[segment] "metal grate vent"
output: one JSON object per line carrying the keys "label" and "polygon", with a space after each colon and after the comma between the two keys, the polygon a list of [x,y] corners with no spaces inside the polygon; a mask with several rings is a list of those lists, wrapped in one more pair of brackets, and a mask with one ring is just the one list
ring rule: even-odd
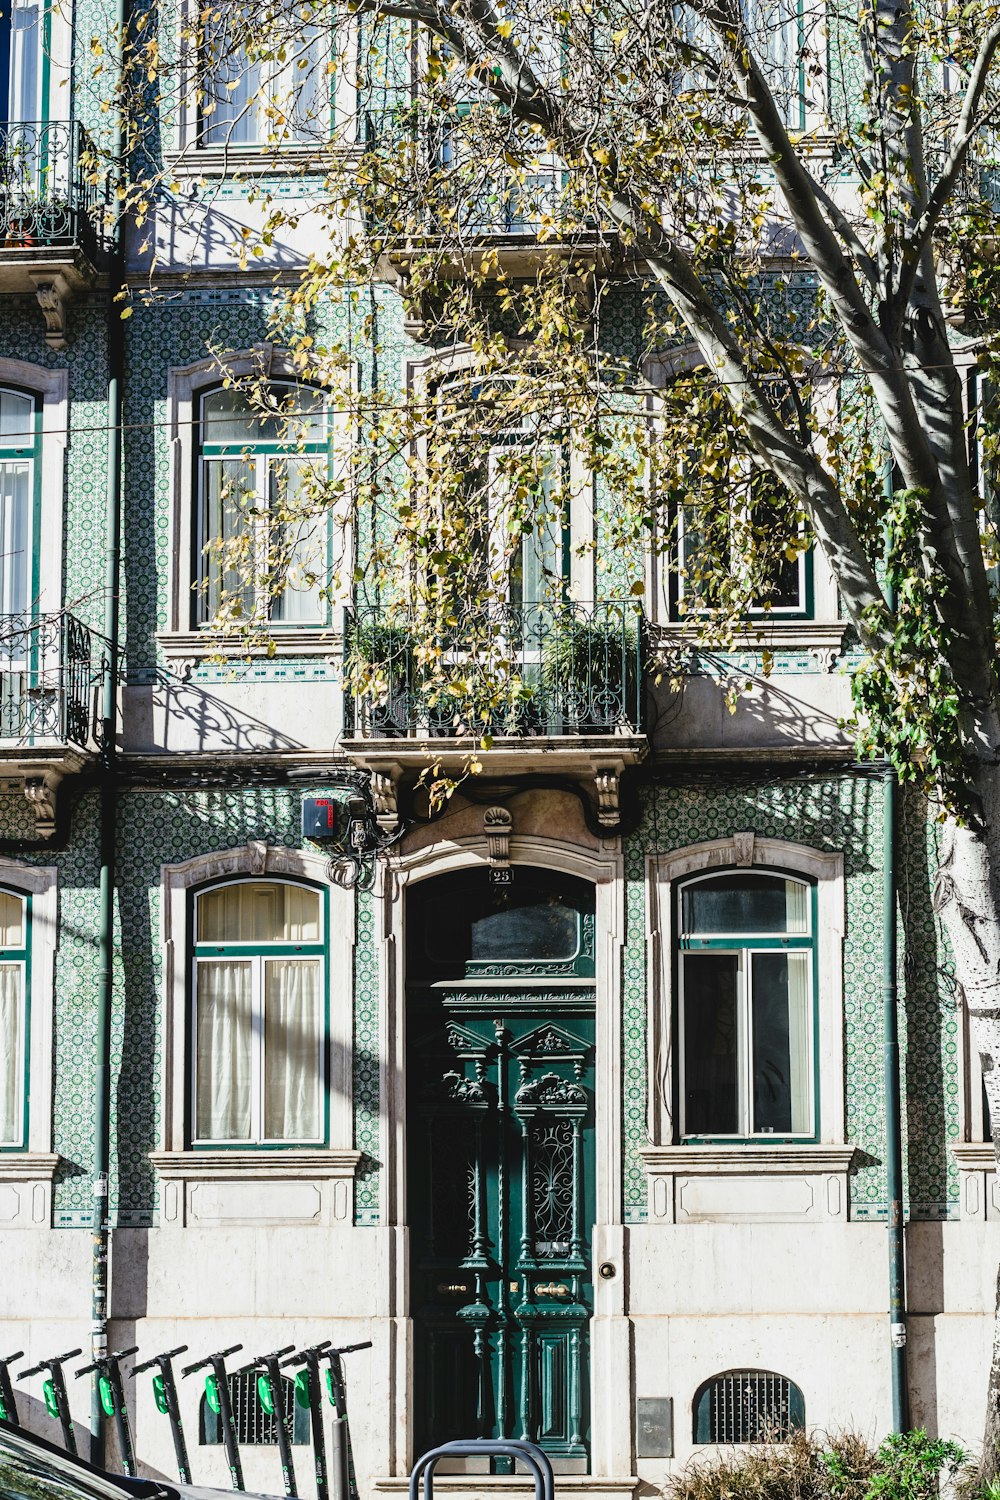
{"label": "metal grate vent", "polygon": [[800,1389],[784,1376],[768,1371],[726,1371],[713,1377],[699,1388],[694,1401],[694,1441],[700,1443],[729,1444],[746,1444],[786,1441],[793,1431],[804,1426],[804,1402]]}
{"label": "metal grate vent", "polygon": [[[229,1392],[236,1429],[237,1442],[241,1445],[276,1445],[276,1418],[263,1410],[257,1391],[257,1371],[232,1373],[228,1378]],[[283,1378],[281,1384],[285,1420],[292,1423],[292,1443],[306,1443],[309,1439],[309,1412],[296,1404],[293,1381]],[[201,1400],[201,1444],[216,1445],[222,1442],[221,1421],[203,1396]]]}

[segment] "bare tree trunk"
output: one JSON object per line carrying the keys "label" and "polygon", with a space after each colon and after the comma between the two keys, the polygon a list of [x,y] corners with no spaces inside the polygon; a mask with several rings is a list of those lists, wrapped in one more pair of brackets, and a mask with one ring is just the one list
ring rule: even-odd
{"label": "bare tree trunk", "polygon": [[[994,765],[982,766],[975,779],[983,817],[979,827],[960,826],[953,821],[946,824],[946,841],[937,875],[934,902],[952,947],[961,997],[966,1005],[972,1041],[979,1053],[990,1114],[994,1152],[1000,1172],[1000,770]],[[980,1478],[986,1483],[1000,1475],[1000,1277],[999,1273]]]}

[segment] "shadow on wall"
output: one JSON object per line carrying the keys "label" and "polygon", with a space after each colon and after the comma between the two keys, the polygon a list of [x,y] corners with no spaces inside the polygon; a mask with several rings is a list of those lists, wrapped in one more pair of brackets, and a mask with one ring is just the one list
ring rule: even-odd
{"label": "shadow on wall", "polygon": [[801,752],[805,748],[849,750],[851,741],[839,723],[850,711],[850,689],[847,677],[816,673],[782,677],[773,676],[740,697],[732,714],[726,702],[725,685],[717,676],[688,675],[680,692],[671,691],[668,681],[650,682],[647,694],[647,718],[649,738],[655,748],[729,749],[778,748],[786,746]]}
{"label": "shadow on wall", "polygon": [[[283,732],[273,723],[215,697],[206,686],[185,683],[165,673],[159,673],[156,685],[129,687],[125,695],[126,749],[135,752],[162,753],[170,751],[267,752],[302,749],[304,742]],[[233,689],[260,699],[269,688],[277,688],[282,697],[276,696],[276,708],[289,709],[283,684],[242,684],[234,677]],[[310,718],[310,744],[321,744],[322,725]],[[334,684],[314,684],[330,698],[335,693]],[[297,683],[293,685],[302,693],[304,685]],[[326,739],[333,740],[333,725]]]}

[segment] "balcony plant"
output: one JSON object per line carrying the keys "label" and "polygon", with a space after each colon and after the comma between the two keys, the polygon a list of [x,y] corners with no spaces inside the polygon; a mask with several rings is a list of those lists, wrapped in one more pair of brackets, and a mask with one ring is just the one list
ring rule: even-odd
{"label": "balcony plant", "polygon": [[403,737],[412,731],[415,708],[415,656],[413,639],[407,626],[381,616],[362,616],[351,619],[345,640],[344,680],[347,690],[361,710],[365,728],[374,738]]}
{"label": "balcony plant", "polygon": [[561,719],[567,732],[583,734],[608,734],[629,726],[637,728],[639,684],[639,625],[623,611],[596,615],[576,615],[571,609],[557,615],[544,639],[540,678],[541,692]]}

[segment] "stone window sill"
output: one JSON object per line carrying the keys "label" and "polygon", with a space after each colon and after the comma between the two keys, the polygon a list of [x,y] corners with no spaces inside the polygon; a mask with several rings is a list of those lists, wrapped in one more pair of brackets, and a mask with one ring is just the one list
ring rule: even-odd
{"label": "stone window sill", "polygon": [[299,1225],[330,1227],[339,1222],[349,1222],[353,1181],[361,1153],[347,1149],[296,1148],[270,1151],[166,1151],[149,1153],[160,1182],[160,1223],[164,1228]]}
{"label": "stone window sill", "polygon": [[640,1151],[649,1179],[650,1222],[659,1223],[822,1221],[847,1219],[847,1180],[855,1152],[853,1146],[820,1144],[748,1145],[717,1145],[648,1147]]}

